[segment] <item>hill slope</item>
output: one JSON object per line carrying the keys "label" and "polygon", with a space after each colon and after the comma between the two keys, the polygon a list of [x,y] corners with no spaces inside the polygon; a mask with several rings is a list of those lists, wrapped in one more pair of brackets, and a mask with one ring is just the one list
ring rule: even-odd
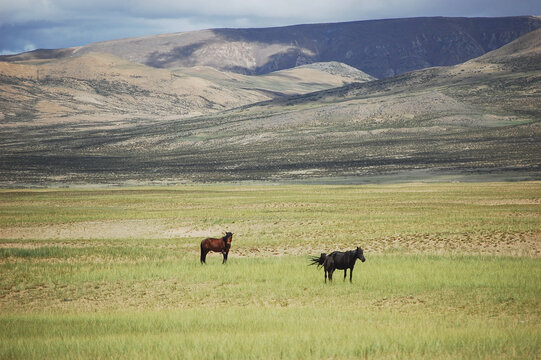
{"label": "hill slope", "polygon": [[359,69],[377,78],[389,77],[413,70],[435,66],[455,65],[494,50],[541,26],[541,17],[519,17],[491,18],[426,18],[394,19],[324,24],[314,24],[255,29],[217,29],[125,39],[96,43],[77,48],[54,50],[42,50],[14,56],[5,56],[0,58],[7,61],[41,58],[52,58],[84,55],[92,52],[109,53],[129,61],[160,68],[207,66],[220,70],[248,74],[262,74],[294,67],[308,63],[338,61]]}
{"label": "hill slope", "polygon": [[541,108],[541,72],[538,65],[541,29],[495,52],[457,66],[425,69],[382,80],[350,85],[303,95],[288,96],[211,115],[176,119],[159,123],[126,123],[121,127],[106,128],[87,124],[46,126],[36,125],[5,127],[0,136],[3,158],[0,168],[1,183],[49,184],[53,182],[130,183],[160,181],[303,180],[335,181],[341,178],[349,182],[362,181],[368,176],[389,176],[400,178],[414,174],[418,177],[480,175],[486,178],[541,178]]}
{"label": "hill slope", "polygon": [[131,122],[135,119],[159,120],[212,113],[286,95],[301,94],[341,86],[348,83],[372,80],[370,76],[341,64],[315,65],[311,68],[298,68],[257,77],[222,72],[206,67],[159,69],[127,61],[110,54],[89,53],[81,56],[47,60],[30,60],[13,63],[0,62],[0,123],[15,125],[21,122],[37,125],[57,123],[98,122],[113,126],[123,122]]}

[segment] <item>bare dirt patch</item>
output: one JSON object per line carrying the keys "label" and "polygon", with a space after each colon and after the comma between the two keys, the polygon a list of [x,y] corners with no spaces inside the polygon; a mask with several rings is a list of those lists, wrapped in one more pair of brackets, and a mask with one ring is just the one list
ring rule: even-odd
{"label": "bare dirt patch", "polygon": [[[234,241],[230,254],[232,258],[315,255],[324,252],[353,249],[357,246],[362,245],[367,253],[378,254],[397,252],[415,254],[436,254],[440,255],[451,254],[541,257],[541,231],[530,232],[497,232],[446,234],[407,234],[362,240],[362,243],[346,242],[333,242],[332,246],[322,242],[291,245],[280,243],[275,244],[271,243],[259,246],[253,244],[243,245],[242,237]],[[0,236],[4,241],[0,243],[0,249],[35,249],[43,247],[56,247],[77,248],[119,246],[116,242],[100,241],[105,239],[124,240],[134,239],[153,240],[179,239],[179,243],[167,244],[158,241],[154,243],[136,245],[142,248],[155,248],[182,249],[184,253],[199,254],[198,240],[210,236],[220,237],[223,232],[223,227],[214,225],[206,228],[200,228],[185,226],[170,228],[166,224],[149,220],[136,221],[89,222],[85,223],[38,227],[5,229],[0,229]]]}
{"label": "bare dirt patch", "polygon": [[157,220],[116,220],[112,221],[95,221],[71,223],[51,224],[21,227],[8,227],[0,228],[0,238],[8,240],[51,240],[74,239],[92,240],[103,239],[161,239],[217,236],[223,233],[223,227],[213,226],[196,228],[196,227],[181,226],[172,228],[163,221]]}
{"label": "bare dirt patch", "polygon": [[477,201],[473,202],[473,204],[478,205],[497,206],[504,205],[537,205],[541,204],[541,198],[537,198],[533,199],[509,199],[493,200]]}
{"label": "bare dirt patch", "polygon": [[431,254],[436,254],[440,255],[449,254],[483,255],[518,256],[541,257],[541,232],[536,232],[514,233],[503,233],[499,232],[487,233],[471,233],[442,235],[436,234],[422,234],[380,238],[369,241],[366,246],[366,252],[383,253],[397,251],[408,253]]}
{"label": "bare dirt patch", "polygon": [[367,254],[380,254],[396,252],[412,254],[424,254],[447,255],[455,254],[474,255],[517,256],[541,257],[541,232],[509,233],[496,233],[458,234],[441,235],[437,234],[426,234],[402,235],[365,240],[362,244],[352,243],[333,243],[332,247],[315,246],[310,244],[292,247],[280,246],[270,246],[238,248],[232,247],[230,257],[248,257],[316,255],[322,252],[329,252],[337,250],[349,250],[361,245]]}
{"label": "bare dirt patch", "polygon": [[198,228],[183,226],[185,227],[176,227],[172,229],[165,230],[163,234],[165,238],[197,238],[216,237],[220,236],[224,234],[223,227],[213,226],[202,228]]}
{"label": "bare dirt patch", "polygon": [[159,224],[148,220],[124,220],[120,221],[99,221],[42,225],[23,227],[8,227],[0,229],[0,238],[7,239],[18,239],[23,240],[27,239],[44,240],[69,239],[118,239],[140,237],[149,237],[153,235],[159,227]]}

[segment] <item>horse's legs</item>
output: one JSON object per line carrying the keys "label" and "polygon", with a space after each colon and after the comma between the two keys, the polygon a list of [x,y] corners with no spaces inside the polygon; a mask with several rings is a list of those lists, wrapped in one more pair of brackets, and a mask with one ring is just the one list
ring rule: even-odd
{"label": "horse's legs", "polygon": [[328,273],[329,281],[332,282],[332,276],[335,269],[331,268],[330,270],[329,268],[329,275]]}
{"label": "horse's legs", "polygon": [[350,283],[352,283],[352,278],[353,268],[354,267],[350,268]]}
{"label": "horse's legs", "polygon": [[345,282],[347,271],[347,269],[344,269],[344,280]]}
{"label": "horse's legs", "polygon": [[206,264],[206,256],[208,252],[209,251],[205,249],[201,249],[201,256],[200,260],[202,264]]}
{"label": "horse's legs", "polygon": [[327,270],[328,269],[324,268],[325,280],[325,284],[327,281]]}
{"label": "horse's legs", "polygon": [[205,263],[206,255],[206,250],[203,244],[203,240],[200,245],[200,260],[201,264],[203,264]]}
{"label": "horse's legs", "polygon": [[223,260],[222,264],[224,264],[227,260],[228,256],[228,252],[224,251],[222,251],[223,256]]}

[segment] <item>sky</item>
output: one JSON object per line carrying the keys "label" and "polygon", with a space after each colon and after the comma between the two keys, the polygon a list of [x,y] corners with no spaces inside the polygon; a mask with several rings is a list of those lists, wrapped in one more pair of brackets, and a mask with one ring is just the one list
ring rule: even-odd
{"label": "sky", "polygon": [[526,15],[541,15],[541,0],[535,0],[175,0],[0,0],[0,55],[17,53],[38,49],[49,49],[79,46],[94,42],[149,35],[215,28],[232,28],[263,27],[362,20],[428,16],[474,17],[492,17]]}

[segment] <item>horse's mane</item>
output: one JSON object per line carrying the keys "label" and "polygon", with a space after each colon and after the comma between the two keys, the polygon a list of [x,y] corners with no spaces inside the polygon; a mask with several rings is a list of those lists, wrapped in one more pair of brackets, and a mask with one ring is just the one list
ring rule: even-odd
{"label": "horse's mane", "polygon": [[226,232],[226,233],[222,238],[223,241],[226,242],[227,242],[227,240],[230,236],[231,238],[233,234],[229,232]]}

